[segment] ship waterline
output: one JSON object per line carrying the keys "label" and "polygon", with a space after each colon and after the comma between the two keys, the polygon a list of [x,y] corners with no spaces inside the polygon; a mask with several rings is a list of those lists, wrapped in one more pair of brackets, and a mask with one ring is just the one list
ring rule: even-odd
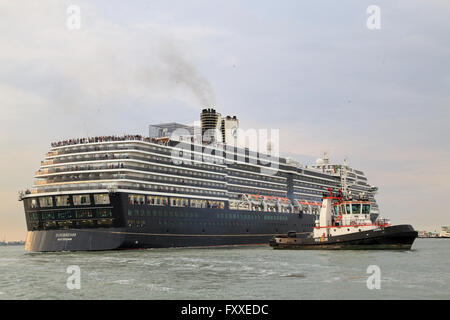
{"label": "ship waterline", "polygon": [[[227,139],[233,139],[223,130],[237,123],[237,118],[228,117],[214,123],[224,126],[220,136],[226,141],[198,141],[195,136],[177,140],[168,137],[116,136],[73,139],[54,143],[35,176],[36,180],[32,190],[21,194],[24,205],[28,232],[26,246],[27,251],[50,251],[105,250],[133,248],[211,246],[230,245],[250,245],[266,243],[276,234],[294,232],[305,235],[311,233],[321,206],[322,192],[328,188],[338,189],[345,182],[355,194],[362,193],[368,195],[374,209],[371,213],[375,218],[378,214],[375,198],[376,188],[369,185],[363,173],[348,166],[331,164],[326,156],[310,168],[291,160],[236,147],[230,148]],[[202,115],[212,110],[203,110]],[[159,125],[158,130],[165,126]]]}

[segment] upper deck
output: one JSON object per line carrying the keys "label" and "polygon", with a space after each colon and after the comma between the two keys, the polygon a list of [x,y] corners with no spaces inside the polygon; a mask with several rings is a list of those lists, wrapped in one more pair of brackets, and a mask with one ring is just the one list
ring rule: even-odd
{"label": "upper deck", "polygon": [[[236,199],[242,194],[254,194],[288,198],[306,203],[320,201],[323,190],[329,187],[339,188],[340,180],[338,176],[277,157],[262,153],[223,144],[199,144],[192,141],[178,141],[167,139],[158,139],[136,135],[106,136],[65,140],[52,143],[51,149],[46,155],[35,175],[36,181],[30,194],[45,194],[63,192],[75,193],[90,190],[109,190],[113,189],[146,194],[172,195],[223,200]],[[370,185],[361,184],[358,191],[369,192]]]}

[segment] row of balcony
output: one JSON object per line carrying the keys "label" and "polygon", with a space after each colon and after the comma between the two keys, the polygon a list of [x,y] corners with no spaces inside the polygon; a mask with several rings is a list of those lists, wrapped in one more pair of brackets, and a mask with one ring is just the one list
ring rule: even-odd
{"label": "row of balcony", "polygon": [[60,177],[46,180],[36,181],[35,186],[41,186],[54,183],[77,182],[86,182],[100,180],[110,180],[123,179],[134,180],[157,183],[175,184],[179,184],[185,186],[208,188],[222,190],[226,190],[226,184],[220,184],[216,183],[201,181],[197,181],[181,179],[171,178],[179,181],[172,181],[166,179],[168,178],[163,176],[156,178],[140,177],[132,175],[126,174],[119,174],[97,173],[91,173],[89,174],[73,175],[65,177]]}

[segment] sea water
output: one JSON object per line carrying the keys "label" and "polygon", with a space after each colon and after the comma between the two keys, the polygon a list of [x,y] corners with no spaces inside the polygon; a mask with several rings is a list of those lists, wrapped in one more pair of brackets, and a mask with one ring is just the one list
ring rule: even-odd
{"label": "sea water", "polygon": [[183,248],[89,252],[29,253],[19,246],[0,247],[0,299],[226,299],[450,299],[450,239],[417,239],[411,251],[327,251],[273,250],[270,246],[219,248]]}

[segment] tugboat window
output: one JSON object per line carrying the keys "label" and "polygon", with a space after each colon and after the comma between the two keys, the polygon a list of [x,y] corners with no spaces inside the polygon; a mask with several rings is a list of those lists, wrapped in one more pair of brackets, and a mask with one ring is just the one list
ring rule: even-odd
{"label": "tugboat window", "polygon": [[338,209],[339,207],[338,206],[334,206],[334,211],[335,215],[338,215]]}
{"label": "tugboat window", "polygon": [[370,204],[363,204],[362,207],[362,214],[369,214],[370,212]]}
{"label": "tugboat window", "polygon": [[346,204],[346,214],[351,214],[350,205],[351,204]]}
{"label": "tugboat window", "polygon": [[361,204],[357,204],[353,203],[352,206],[352,213],[355,214],[360,214],[361,212]]}

